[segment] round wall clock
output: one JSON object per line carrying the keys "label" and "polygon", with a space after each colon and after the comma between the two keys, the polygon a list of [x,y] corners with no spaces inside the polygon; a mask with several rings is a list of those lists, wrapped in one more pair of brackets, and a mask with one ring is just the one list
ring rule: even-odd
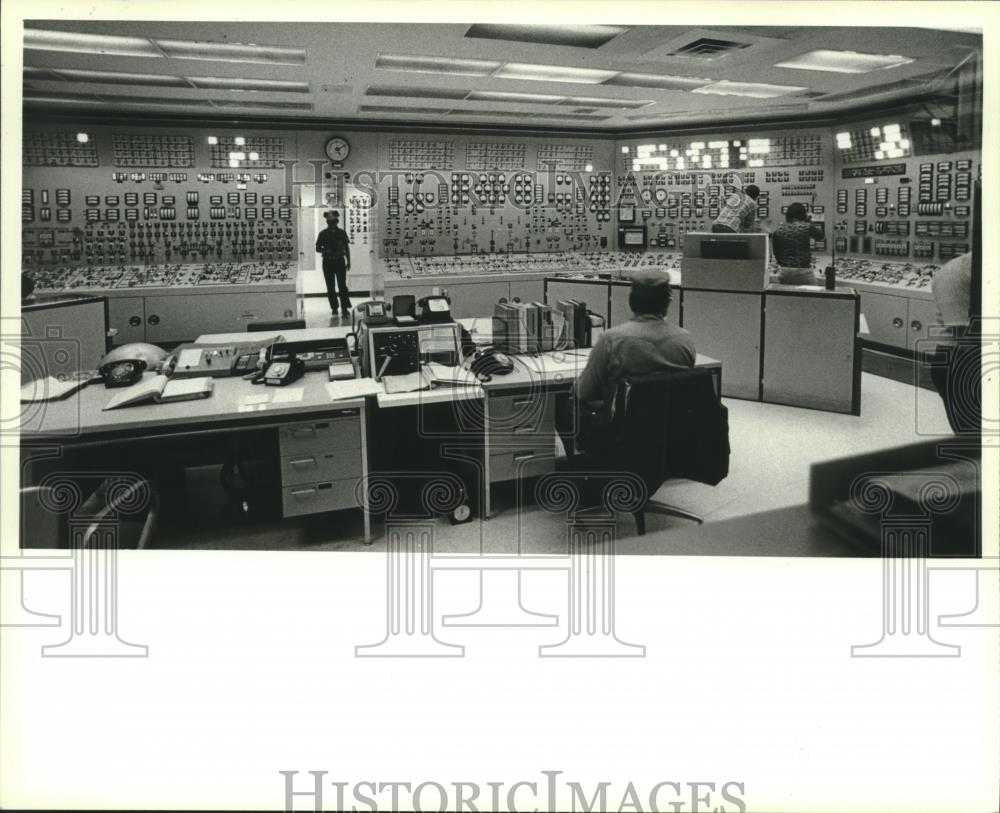
{"label": "round wall clock", "polygon": [[334,136],[327,140],[325,147],[326,154],[331,161],[339,163],[346,160],[350,152],[350,144],[344,137]]}

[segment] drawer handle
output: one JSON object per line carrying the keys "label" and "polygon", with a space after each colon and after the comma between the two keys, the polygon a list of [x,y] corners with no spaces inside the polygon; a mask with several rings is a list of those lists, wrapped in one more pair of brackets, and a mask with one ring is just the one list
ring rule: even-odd
{"label": "drawer handle", "polygon": [[514,398],[512,402],[513,406],[517,407],[530,405],[532,403],[532,399],[530,397],[526,398]]}
{"label": "drawer handle", "polygon": [[534,432],[535,428],[530,425],[522,425],[524,426],[515,427],[514,434],[529,434]]}
{"label": "drawer handle", "polygon": [[311,497],[314,493],[314,489],[309,488],[307,489],[300,489],[296,490],[294,489],[290,492],[293,496],[302,498],[305,497]]}
{"label": "drawer handle", "polygon": [[519,461],[528,460],[534,458],[537,453],[530,451],[513,453],[513,461]]}
{"label": "drawer handle", "polygon": [[920,331],[922,328],[922,323],[918,320],[913,320],[911,323],[911,329],[915,331]]}
{"label": "drawer handle", "polygon": [[332,483],[322,483],[317,486],[317,490],[327,490],[332,489],[333,485]]}
{"label": "drawer handle", "polygon": [[309,458],[294,460],[290,460],[289,465],[293,467],[311,465],[316,466],[316,460],[313,456]]}
{"label": "drawer handle", "polygon": [[288,429],[290,436],[297,437],[316,436],[316,430],[312,427],[292,427]]}
{"label": "drawer handle", "polygon": [[902,327],[904,323],[902,319],[898,317],[897,317],[893,319],[892,323],[895,328],[899,328]]}

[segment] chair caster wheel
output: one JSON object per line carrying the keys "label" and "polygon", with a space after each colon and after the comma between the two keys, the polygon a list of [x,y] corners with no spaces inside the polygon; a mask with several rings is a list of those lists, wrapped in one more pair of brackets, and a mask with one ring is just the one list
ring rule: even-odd
{"label": "chair caster wheel", "polygon": [[471,507],[467,504],[462,504],[449,513],[448,517],[451,524],[454,525],[461,524],[469,521],[472,517]]}

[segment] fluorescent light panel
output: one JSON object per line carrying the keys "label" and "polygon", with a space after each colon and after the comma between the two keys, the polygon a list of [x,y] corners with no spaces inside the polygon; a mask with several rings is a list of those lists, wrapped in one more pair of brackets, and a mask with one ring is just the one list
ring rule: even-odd
{"label": "fluorescent light panel", "polygon": [[493,61],[472,59],[456,59],[445,57],[430,57],[410,55],[381,54],[376,59],[375,68],[384,70],[480,77],[488,76],[498,69],[502,63]]}
{"label": "fluorescent light panel", "polygon": [[812,51],[782,62],[776,63],[775,67],[852,74],[861,74],[883,69],[889,69],[912,63],[914,59],[899,55],[884,55],[820,49]]}
{"label": "fluorescent light panel", "polygon": [[301,48],[237,43],[223,43],[96,34],[27,28],[24,33],[24,49],[115,56],[188,59],[211,61],[297,65],[305,65],[305,50]]}
{"label": "fluorescent light panel", "polygon": [[618,75],[618,71],[525,63],[519,63],[507,62],[492,75],[496,78],[519,80],[561,82],[588,84],[599,84]]}
{"label": "fluorescent light panel", "polygon": [[651,100],[639,100],[617,99],[598,97],[587,97],[569,96],[561,104],[584,105],[588,105],[609,108],[615,108],[636,109],[648,106],[655,103]]}
{"label": "fluorescent light panel", "polygon": [[448,113],[448,108],[432,107],[413,107],[380,105],[360,105],[358,111],[366,113],[402,113],[426,115],[439,115]]}
{"label": "fluorescent light panel", "polygon": [[299,48],[252,44],[205,42],[157,38],[153,40],[168,58],[249,63],[259,63],[293,65],[305,65],[305,49]]}
{"label": "fluorescent light panel", "polygon": [[787,86],[738,82],[723,80],[698,88],[693,89],[691,93],[718,95],[726,95],[753,98],[774,98],[807,90],[805,87]]}
{"label": "fluorescent light panel", "polygon": [[663,75],[643,73],[623,72],[607,80],[604,85],[662,89],[673,90],[689,90],[709,84],[712,80],[694,77],[686,77],[671,75]]}
{"label": "fluorescent light panel", "polygon": [[216,107],[225,108],[268,109],[301,110],[305,111],[313,109],[313,104],[302,102],[270,101],[255,101],[235,99],[228,99],[224,100],[212,99],[211,104]]}
{"label": "fluorescent light panel", "polygon": [[50,71],[57,77],[70,82],[76,82],[125,85],[132,86],[191,87],[182,77],[168,75],[120,72],[93,70],[76,70],[57,68]]}
{"label": "fluorescent light panel", "polygon": [[471,38],[478,38],[572,47],[597,48],[605,44],[615,37],[629,29],[625,27],[605,25],[517,25],[495,24],[477,24],[470,27],[464,36]]}
{"label": "fluorescent light panel", "polygon": [[450,89],[412,86],[394,86],[375,85],[366,87],[365,96],[388,96],[406,98],[429,98],[452,99],[464,99],[470,92],[466,89]]}
{"label": "fluorescent light panel", "polygon": [[297,81],[268,79],[252,79],[233,77],[213,77],[191,76],[186,79],[198,89],[210,89],[244,91],[273,92],[293,92],[300,93],[309,91],[309,83]]}
{"label": "fluorescent light panel", "polygon": [[161,52],[146,38],[59,31],[26,28],[24,32],[24,49],[93,54],[107,56],[162,57]]}
{"label": "fluorescent light panel", "polygon": [[472,101],[486,101],[520,103],[536,103],[557,104],[562,102],[567,98],[562,96],[513,92],[489,91],[473,91],[468,94],[467,98]]}

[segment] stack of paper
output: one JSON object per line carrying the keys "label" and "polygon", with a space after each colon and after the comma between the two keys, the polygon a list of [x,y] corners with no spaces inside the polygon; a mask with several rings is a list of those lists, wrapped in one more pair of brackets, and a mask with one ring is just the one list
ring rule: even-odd
{"label": "stack of paper", "polygon": [[330,382],[325,386],[332,400],[362,398],[371,395],[376,395],[384,391],[383,385],[370,378],[356,379]]}

